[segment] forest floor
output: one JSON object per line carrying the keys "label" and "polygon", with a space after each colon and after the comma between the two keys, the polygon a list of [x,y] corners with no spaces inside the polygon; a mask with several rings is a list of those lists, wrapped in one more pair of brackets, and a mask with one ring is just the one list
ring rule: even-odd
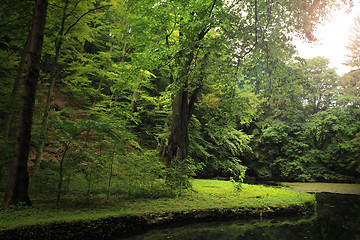
{"label": "forest floor", "polygon": [[174,216],[186,216],[192,220],[197,219],[210,220],[214,218],[218,219],[228,215],[237,216],[251,216],[261,217],[266,215],[273,216],[279,214],[294,214],[311,211],[316,202],[315,195],[276,188],[257,185],[242,184],[242,191],[236,190],[232,182],[215,180],[192,180],[192,190],[186,192],[180,196],[173,198],[127,198],[123,196],[112,196],[108,199],[104,196],[77,199],[66,198],[59,208],[54,207],[54,203],[39,200],[33,201],[33,207],[23,207],[19,209],[8,209],[0,212],[0,233],[8,230],[25,229],[32,226],[42,226],[52,224],[57,224],[84,221],[97,221],[100,219],[119,218],[127,216],[144,216],[148,222],[157,223],[162,222],[165,224],[174,219]]}

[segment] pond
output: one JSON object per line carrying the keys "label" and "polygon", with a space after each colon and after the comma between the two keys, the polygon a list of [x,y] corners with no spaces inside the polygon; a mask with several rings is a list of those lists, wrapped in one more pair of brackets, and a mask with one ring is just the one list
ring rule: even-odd
{"label": "pond", "polygon": [[[183,240],[261,240],[339,240],[360,240],[360,196],[352,190],[348,192],[352,194],[316,193],[317,205],[317,211],[313,216],[307,217],[283,218],[234,221],[220,222],[202,223],[164,229],[158,229],[152,230],[144,234],[126,238],[126,240],[160,240],[164,239]],[[303,186],[297,188],[291,185],[292,190],[305,191]],[[312,189],[305,190],[317,192]],[[317,191],[321,191],[317,185]],[[353,189],[358,189],[359,185]]]}
{"label": "pond", "polygon": [[355,194],[360,195],[360,184],[335,183],[294,183],[284,182],[279,184],[294,191],[303,192],[310,192],[314,193],[323,192],[333,193],[346,194]]}

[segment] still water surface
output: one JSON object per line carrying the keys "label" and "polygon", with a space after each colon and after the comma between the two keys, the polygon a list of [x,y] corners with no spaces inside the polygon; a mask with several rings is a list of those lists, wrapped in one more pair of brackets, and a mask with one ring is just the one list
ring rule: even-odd
{"label": "still water surface", "polygon": [[218,222],[195,224],[175,228],[159,229],[150,231],[144,234],[125,239],[128,240],[160,240],[164,239],[183,240],[281,240],[360,240],[360,195],[333,194],[327,193],[316,193],[317,203],[317,213],[313,216],[305,218],[304,217],[280,219],[271,219],[238,221]]}

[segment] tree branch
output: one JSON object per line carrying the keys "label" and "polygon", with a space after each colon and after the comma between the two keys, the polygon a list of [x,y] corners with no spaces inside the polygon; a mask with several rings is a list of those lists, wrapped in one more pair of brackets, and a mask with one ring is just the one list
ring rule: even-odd
{"label": "tree branch", "polygon": [[169,45],[169,38],[174,31],[177,24],[176,21],[176,15],[175,17],[175,21],[173,29],[171,31],[167,36],[166,34],[166,43],[168,47]]}
{"label": "tree branch", "polygon": [[193,92],[190,97],[188,108],[189,113],[188,116],[188,121],[190,121],[190,119],[193,113],[195,105],[195,103],[197,100],[199,93],[202,88],[203,85],[202,82],[205,77],[204,68],[209,56],[209,55],[210,54],[206,53],[203,58],[201,66],[200,81],[199,79],[200,84],[198,86]]}
{"label": "tree branch", "polygon": [[238,70],[239,68],[241,58],[242,59],[247,55],[252,52],[255,47],[257,46],[258,42],[258,15],[257,0],[255,0],[255,41],[252,47],[241,56],[239,57],[235,73],[234,76],[236,80],[237,78]]}
{"label": "tree branch", "polygon": [[211,17],[213,9],[214,9],[215,5],[217,0],[214,0],[209,13],[209,19]]}
{"label": "tree branch", "polygon": [[85,16],[91,12],[97,10],[107,7],[113,6],[111,5],[104,5],[106,6],[102,6],[97,8],[91,9],[86,12],[79,17],[66,31],[64,34],[65,37],[67,34],[71,29],[72,28]]}
{"label": "tree branch", "polygon": [[169,64],[178,54],[186,49],[187,48],[182,48],[181,50],[177,52],[170,58],[169,59],[165,64],[159,66],[159,68],[163,67]]}
{"label": "tree branch", "polygon": [[82,0],[80,0],[74,5],[73,10],[65,17],[67,18],[73,14],[74,13],[77,6],[81,1]]}

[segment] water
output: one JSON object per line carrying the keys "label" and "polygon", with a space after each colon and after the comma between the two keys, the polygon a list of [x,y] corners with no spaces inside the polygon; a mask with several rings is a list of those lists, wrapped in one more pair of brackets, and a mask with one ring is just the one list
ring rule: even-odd
{"label": "water", "polygon": [[160,229],[152,230],[144,234],[127,238],[125,240],[160,240],[164,239],[183,240],[281,240],[360,240],[360,195],[331,194],[329,193],[316,193],[317,203],[317,213],[310,217],[285,218],[239,221],[218,222],[195,224],[174,228]]}

